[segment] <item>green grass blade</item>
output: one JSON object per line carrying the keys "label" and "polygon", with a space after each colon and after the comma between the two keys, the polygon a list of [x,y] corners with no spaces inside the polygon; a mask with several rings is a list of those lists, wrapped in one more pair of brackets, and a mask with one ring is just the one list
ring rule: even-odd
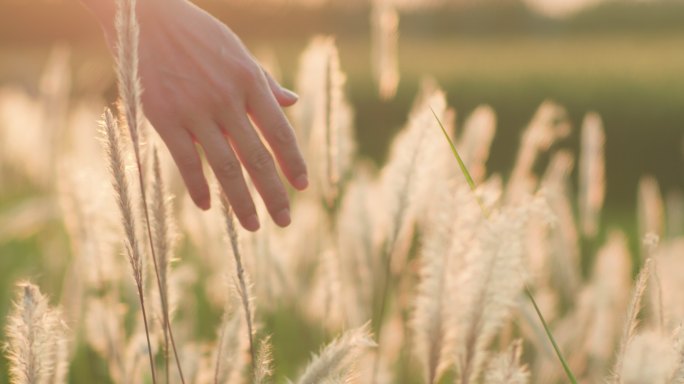
{"label": "green grass blade", "polygon": [[538,316],[542,323],[544,329],[561,363],[568,378],[572,384],[577,384],[577,381],[572,372],[561,352],[537,304],[530,290],[526,286],[525,290],[526,294],[532,303],[535,310]]}
{"label": "green grass blade", "polygon": [[[542,324],[547,336],[553,347],[558,357],[568,378],[572,384],[577,384],[577,381],[561,352],[550,329],[529,288],[525,287],[526,294],[532,303],[535,310]],[[444,135],[450,146],[452,151],[467,182],[473,192],[476,190],[476,186],[454,143],[449,136],[446,130],[435,111],[430,106],[430,109],[439,125]],[[476,194],[476,199],[482,210],[486,218],[489,218],[489,213],[477,195]]]}
{"label": "green grass blade", "polygon": [[488,211],[478,195],[476,193],[476,186],[474,181],[471,175],[461,157],[454,143],[449,136],[446,130],[441,121],[432,107],[429,107],[431,111],[442,131],[451,148],[452,152],[458,163],[461,171],[465,178],[470,188],[473,192],[478,203],[485,216],[485,217],[489,218],[490,212]]}
{"label": "green grass blade", "polygon": [[446,130],[438,116],[432,107],[429,107],[432,113],[439,125],[443,133],[451,148],[452,152],[458,163],[460,168],[468,183],[471,189],[471,190],[475,191],[476,187],[475,183],[471,176],[456,147],[454,143],[449,136]]}

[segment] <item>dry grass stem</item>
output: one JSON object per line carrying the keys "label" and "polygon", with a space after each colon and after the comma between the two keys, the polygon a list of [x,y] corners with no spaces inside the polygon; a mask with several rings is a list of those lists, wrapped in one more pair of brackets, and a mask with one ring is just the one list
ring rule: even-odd
{"label": "dry grass stem", "polygon": [[225,195],[221,194],[224,215],[226,223],[226,228],[230,241],[236,265],[237,282],[238,286],[238,292],[244,312],[245,320],[247,326],[247,330],[249,338],[249,346],[252,368],[256,361],[256,351],[254,347],[254,331],[253,327],[254,317],[253,311],[251,307],[251,299],[248,290],[248,286],[246,273],[243,267],[238,239],[238,235],[236,230],[233,212]]}
{"label": "dry grass stem", "polygon": [[144,284],[143,261],[135,227],[135,223],[129,191],[121,140],[119,136],[118,125],[110,110],[105,110],[103,127],[105,138],[105,147],[109,160],[110,171],[113,178],[112,182],[120,212],[126,240],[125,247],[133,273],[141,308],[146,333],[150,365],[153,380],[156,384],[156,371],[152,354],[152,344],[150,340],[149,326],[144,297]]}

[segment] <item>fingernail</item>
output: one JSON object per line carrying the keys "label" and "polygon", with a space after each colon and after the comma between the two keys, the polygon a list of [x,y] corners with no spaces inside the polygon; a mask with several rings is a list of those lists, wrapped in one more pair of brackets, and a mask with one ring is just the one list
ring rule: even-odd
{"label": "fingernail", "polygon": [[299,99],[299,95],[292,91],[286,88],[282,88],[283,92],[289,97],[294,99],[297,100]]}
{"label": "fingernail", "polygon": [[280,226],[284,227],[288,226],[291,222],[290,211],[286,208],[277,213],[274,218],[276,223]]}
{"label": "fingernail", "polygon": [[243,225],[246,230],[253,232],[257,231],[260,227],[260,225],[259,220],[257,215],[252,215],[250,216],[244,220]]}
{"label": "fingernail", "polygon": [[302,190],[308,187],[308,176],[305,174],[298,176],[294,181],[294,187],[300,190]]}

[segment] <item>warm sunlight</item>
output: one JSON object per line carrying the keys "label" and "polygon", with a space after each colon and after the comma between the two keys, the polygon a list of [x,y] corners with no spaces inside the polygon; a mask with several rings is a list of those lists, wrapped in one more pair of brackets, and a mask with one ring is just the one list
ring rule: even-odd
{"label": "warm sunlight", "polygon": [[684,1],[513,0],[0,0],[0,384],[157,384],[551,384],[572,383],[659,384],[683,382],[684,256]]}

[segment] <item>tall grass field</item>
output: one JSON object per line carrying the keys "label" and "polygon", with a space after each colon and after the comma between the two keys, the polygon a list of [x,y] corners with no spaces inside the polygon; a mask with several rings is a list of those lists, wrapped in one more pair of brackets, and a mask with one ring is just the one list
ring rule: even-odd
{"label": "tall grass field", "polygon": [[[561,104],[547,99],[531,110],[519,137],[496,131],[502,124],[494,108],[484,104],[459,117],[440,81],[422,75],[383,161],[371,161],[363,152],[365,134],[354,127],[358,117],[350,96],[357,84],[388,103],[402,93],[402,72],[449,71],[439,59],[424,67],[408,56],[439,56],[439,49],[427,43],[408,53],[399,53],[399,13],[391,1],[375,1],[370,8],[370,80],[362,83],[343,71],[346,47],[329,34],[312,37],[296,60],[295,89],[301,100],[287,111],[309,166],[310,188],[304,192],[292,192],[292,225],[283,229],[264,219],[258,233],[242,230],[215,179],[212,184],[213,206],[207,213],[195,207],[163,142],[145,118],[138,78],[136,0],[117,0],[116,104],[103,101],[101,94],[74,101],[71,50],[62,44],[53,49],[40,74],[37,92],[0,84],[0,277],[1,353],[0,384],[137,383],[458,384],[589,383],[634,384],[684,384],[684,195],[673,187],[664,193],[656,176],[640,175],[630,215],[637,219],[624,227],[606,224],[604,209],[610,186],[605,149],[612,139],[600,113],[588,111],[577,122]],[[493,148],[505,147],[512,155],[505,174],[488,168]],[[277,55],[263,54],[262,64],[278,77]],[[462,65],[461,70],[488,73],[488,60]],[[523,64],[516,51],[503,51],[515,74]],[[672,168],[682,170],[682,133],[678,137]],[[558,144],[577,137],[577,152]],[[259,216],[268,217],[265,206],[258,204]],[[478,50],[471,41],[463,53]],[[503,133],[507,142],[493,145]],[[672,74],[675,64],[662,64]]]}

